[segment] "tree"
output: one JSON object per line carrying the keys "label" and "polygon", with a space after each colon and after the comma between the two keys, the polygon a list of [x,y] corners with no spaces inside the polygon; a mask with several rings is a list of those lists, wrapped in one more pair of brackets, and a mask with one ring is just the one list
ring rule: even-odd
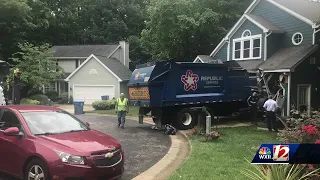
{"label": "tree", "polygon": [[145,46],[152,55],[152,60],[165,60],[188,61],[192,61],[198,54],[209,54],[220,41],[230,27],[238,19],[240,14],[243,13],[242,5],[247,3],[239,0],[178,0],[174,1],[168,0],[155,0],[150,3],[148,10],[149,19],[145,28],[142,32],[142,41]]}
{"label": "tree", "polygon": [[14,68],[19,68],[21,75],[22,86],[27,88],[28,90],[32,88],[39,88],[44,85],[48,85],[53,82],[64,73],[62,70],[57,64],[55,60],[50,57],[54,57],[53,56],[48,44],[41,45],[37,46],[29,43],[24,43],[18,45],[21,50],[19,52],[15,53],[13,57],[13,61],[17,64]]}
{"label": "tree", "polygon": [[0,0],[0,32],[1,36],[0,41],[0,54],[2,54],[4,60],[8,60],[8,59],[13,53],[17,51],[18,47],[16,45],[20,42],[25,39],[28,31],[32,30],[36,26],[32,22],[32,18],[31,13],[32,9],[28,5],[26,0]]}

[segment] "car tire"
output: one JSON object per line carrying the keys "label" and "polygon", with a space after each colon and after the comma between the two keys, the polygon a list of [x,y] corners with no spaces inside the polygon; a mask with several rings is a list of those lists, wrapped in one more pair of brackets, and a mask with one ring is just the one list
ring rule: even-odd
{"label": "car tire", "polygon": [[194,112],[192,112],[189,108],[185,108],[183,109],[182,109],[177,113],[176,120],[174,124],[176,127],[177,128],[181,130],[185,130],[192,129],[197,123],[197,119]]}
{"label": "car tire", "polygon": [[50,180],[50,177],[47,165],[40,159],[36,158],[30,161],[26,167],[24,173],[24,180],[29,180],[29,175],[33,174],[34,176],[38,176],[37,175],[41,177],[42,176],[41,180]]}

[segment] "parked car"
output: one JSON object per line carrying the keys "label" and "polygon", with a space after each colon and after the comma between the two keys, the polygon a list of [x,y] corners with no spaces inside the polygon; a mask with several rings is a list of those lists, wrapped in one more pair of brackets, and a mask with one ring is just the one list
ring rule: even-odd
{"label": "parked car", "polygon": [[0,106],[0,170],[1,171],[25,180],[62,180],[75,179],[79,180],[96,179],[116,179],[120,178],[124,170],[124,153],[118,141],[111,136],[95,130],[91,129],[89,123],[84,123],[72,115],[56,107],[44,106],[32,106],[10,105],[8,106]]}

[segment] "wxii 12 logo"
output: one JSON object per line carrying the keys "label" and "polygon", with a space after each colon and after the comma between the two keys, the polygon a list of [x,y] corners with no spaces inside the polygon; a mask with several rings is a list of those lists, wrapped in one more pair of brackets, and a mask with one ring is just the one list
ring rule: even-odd
{"label": "wxii 12 logo", "polygon": [[259,159],[263,160],[267,160],[280,161],[284,162],[285,161],[289,161],[289,152],[290,150],[289,145],[273,145],[273,149],[272,154],[269,147],[261,147],[259,150]]}

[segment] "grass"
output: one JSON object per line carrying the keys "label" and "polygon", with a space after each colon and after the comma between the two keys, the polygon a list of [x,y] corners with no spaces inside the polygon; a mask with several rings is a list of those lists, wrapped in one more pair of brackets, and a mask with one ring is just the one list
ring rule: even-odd
{"label": "grass", "polygon": [[[86,113],[90,113],[105,114],[116,115],[115,110],[113,109],[109,110],[100,110],[86,111]],[[129,109],[129,114],[128,112],[127,116],[134,117],[138,117],[139,109],[139,107],[134,106],[130,106]]]}
{"label": "grass", "polygon": [[248,178],[241,174],[240,171],[247,169],[255,170],[245,159],[246,158],[251,161],[259,147],[263,143],[279,143],[276,139],[276,133],[270,133],[266,131],[260,131],[253,127],[237,127],[233,128],[222,128],[218,130],[222,133],[221,138],[216,141],[204,142],[204,137],[191,137],[192,151],[188,159],[168,180],[175,180],[179,179],[184,180],[230,180],[247,180]]}

